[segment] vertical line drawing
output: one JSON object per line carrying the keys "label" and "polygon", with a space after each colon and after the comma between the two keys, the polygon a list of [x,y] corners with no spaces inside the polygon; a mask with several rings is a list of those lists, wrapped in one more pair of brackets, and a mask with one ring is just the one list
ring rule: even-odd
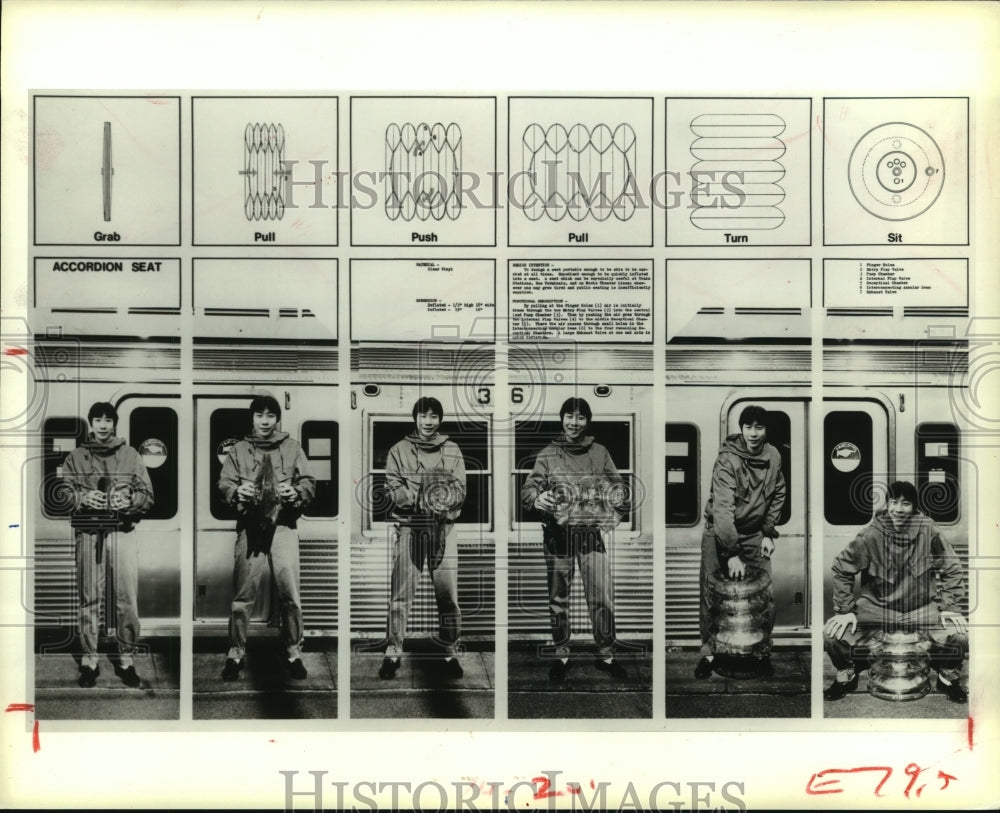
{"label": "vertical line drawing", "polygon": [[600,221],[605,220],[613,213],[619,221],[629,220],[635,212],[637,187],[633,169],[636,162],[636,134],[628,123],[620,123],[614,131],[606,124],[599,124],[591,130],[579,122],[568,130],[561,124],[553,124],[547,130],[534,122],[525,129],[522,139],[522,166],[524,170],[519,180],[523,213],[534,222],[545,216],[558,222],[568,214],[575,222],[591,216]]}
{"label": "vertical line drawing", "polygon": [[433,125],[404,123],[401,128],[397,123],[388,124],[385,134],[386,198],[385,209],[387,217],[394,221],[401,217],[404,221],[433,219],[439,221],[446,216],[453,221],[459,217],[463,207],[460,194],[461,184],[457,180],[462,168],[462,133],[459,125],[453,122],[446,127],[439,122]]}
{"label": "vertical line drawing", "polygon": [[112,143],[111,122],[105,121],[103,125],[103,135],[102,178],[103,220],[108,223],[111,219],[112,189],[112,176],[114,171],[112,165]]}
{"label": "vertical line drawing", "polygon": [[786,128],[786,121],[776,114],[743,114],[721,113],[697,115],[689,126],[696,137],[689,150],[697,160],[691,170],[693,185],[691,197],[694,206],[690,215],[691,224],[702,230],[772,230],[782,225],[786,216],[779,207],[786,195],[779,183],[785,175],[785,167],[780,161],[787,149],[780,136]]}
{"label": "vertical line drawing", "polygon": [[291,174],[286,168],[284,156],[285,134],[282,124],[247,123],[244,133],[244,169],[238,173],[244,177],[244,210],[247,221],[264,220],[282,220],[284,213],[284,182]]}
{"label": "vertical line drawing", "polygon": [[941,192],[944,181],[944,160],[937,143],[927,132],[911,124],[900,122],[892,122],[877,126],[865,133],[852,150],[848,167],[848,180],[853,195],[862,208],[880,219],[896,221],[911,219],[923,213],[934,204]]}

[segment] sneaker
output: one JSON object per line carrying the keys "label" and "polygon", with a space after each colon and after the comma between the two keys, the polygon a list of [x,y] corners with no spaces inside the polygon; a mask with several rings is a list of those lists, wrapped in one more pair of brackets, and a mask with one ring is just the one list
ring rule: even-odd
{"label": "sneaker", "polygon": [[97,678],[100,673],[99,665],[93,668],[85,666],[80,668],[80,675],[78,681],[78,685],[82,688],[91,688],[95,686]]}
{"label": "sneaker", "polygon": [[392,658],[387,656],[383,660],[378,675],[380,679],[385,680],[394,678],[401,664],[401,658]]}
{"label": "sneaker", "polygon": [[967,692],[963,689],[957,680],[950,683],[945,683],[939,676],[937,680],[936,687],[937,691],[945,694],[950,701],[957,703],[963,703],[967,702],[968,698]]}
{"label": "sneaker", "polygon": [[288,663],[289,674],[293,679],[300,680],[306,679],[308,673],[301,658],[296,658]]}
{"label": "sneaker", "polygon": [[714,670],[714,660],[707,657],[702,657],[696,666],[694,672],[694,677],[699,680],[703,680],[709,678],[712,674]]}
{"label": "sneaker", "polygon": [[444,676],[448,679],[461,679],[464,675],[464,670],[457,657],[453,657],[443,662],[443,668]]}
{"label": "sneaker", "polygon": [[628,676],[626,669],[620,662],[614,659],[609,663],[599,657],[595,662],[595,668],[607,674],[617,680],[625,680]]}
{"label": "sneaker", "polygon": [[242,659],[237,660],[227,657],[222,675],[223,680],[232,681],[237,680],[243,668],[243,663]]}
{"label": "sneaker", "polygon": [[569,669],[569,662],[557,658],[550,667],[548,675],[550,681],[557,683],[564,683]]}
{"label": "sneaker", "polygon": [[854,676],[850,681],[845,682],[835,680],[824,692],[824,699],[831,701],[836,701],[842,699],[846,694],[854,692],[858,687],[858,676],[856,672]]}
{"label": "sneaker", "polygon": [[123,669],[120,664],[115,666],[115,675],[120,678],[125,685],[132,688],[139,687],[141,682],[139,677],[136,672],[134,665],[131,664]]}

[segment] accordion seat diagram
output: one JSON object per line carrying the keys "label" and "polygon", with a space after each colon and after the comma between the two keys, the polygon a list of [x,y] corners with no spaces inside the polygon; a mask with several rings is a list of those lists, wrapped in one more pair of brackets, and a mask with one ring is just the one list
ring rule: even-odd
{"label": "accordion seat diagram", "polygon": [[456,221],[462,212],[461,185],[455,181],[462,171],[462,134],[460,126],[453,122],[446,126],[440,123],[434,125],[405,123],[402,127],[392,122],[386,129],[385,138],[386,191],[385,211],[390,220],[441,220],[445,218]]}
{"label": "accordion seat diagram", "polygon": [[244,168],[240,173],[244,178],[244,208],[247,221],[268,220],[282,220],[285,209],[285,197],[284,180],[288,175],[284,163],[285,132],[281,124],[247,123],[244,134]]}

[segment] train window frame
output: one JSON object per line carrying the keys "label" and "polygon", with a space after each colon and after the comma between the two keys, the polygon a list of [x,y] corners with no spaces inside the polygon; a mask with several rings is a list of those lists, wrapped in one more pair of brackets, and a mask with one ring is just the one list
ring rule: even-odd
{"label": "train window frame", "polygon": [[[693,457],[693,469],[691,473],[693,480],[695,493],[693,518],[692,522],[670,522],[668,518],[664,520],[667,528],[689,528],[699,526],[702,522],[702,491],[701,478],[702,444],[700,427],[694,423],[686,421],[665,421],[664,426],[664,443],[668,443],[667,434],[670,426],[680,426],[694,429],[694,453],[688,457]],[[666,448],[664,448],[664,493],[665,507],[667,503],[667,489],[669,485],[666,467],[667,463],[667,458],[672,456],[666,454]]]}
{"label": "train window frame", "polygon": [[[42,426],[44,453],[41,460],[42,466],[39,504],[42,516],[48,520],[70,520],[72,511],[56,512],[51,511],[48,497],[50,479],[60,483],[63,478],[63,463],[73,449],[78,448],[81,441],[87,438],[89,431],[89,425],[87,420],[77,415],[55,415],[46,417]],[[76,430],[75,434],[70,434],[68,429],[60,432],[49,427],[59,421],[75,422]],[[56,448],[56,440],[72,440],[74,444],[73,448],[62,451]]]}
{"label": "train window frame", "polygon": [[[173,406],[161,404],[138,403],[128,408],[127,417],[129,432],[128,444],[138,450],[133,438],[133,421],[138,413],[144,410],[169,410],[172,416],[174,432],[174,449],[168,448],[168,459],[173,478],[172,512],[167,515],[159,516],[146,515],[143,521],[165,521],[177,518],[180,508],[180,466],[179,457],[180,435],[180,417],[177,409]],[[151,513],[157,513],[157,505],[162,502],[156,499],[156,491],[154,481],[154,502]],[[127,402],[124,400],[118,407],[124,412],[122,405]],[[150,473],[151,481],[157,479]]]}
{"label": "train window frame", "polygon": [[[764,406],[769,420],[765,442],[771,444],[781,457],[781,450],[775,441],[773,427],[773,416],[781,415],[788,425],[790,444],[793,426],[792,415],[783,408],[784,404],[795,402],[789,399],[740,398],[730,404],[723,425],[725,432],[724,438],[733,432],[741,433],[742,429],[738,424],[740,412],[747,406],[756,404]],[[782,466],[782,473],[785,484],[785,498],[776,527],[781,528],[791,523],[796,506],[792,502],[793,488],[791,447],[789,447],[788,467]],[[804,456],[805,469],[803,473],[804,487],[808,482],[808,429],[806,429]],[[729,429],[729,416],[732,416],[735,425],[733,429]],[[805,487],[801,493],[806,496]],[[709,484],[713,475],[709,474]],[[708,490],[711,492],[711,484]]]}
{"label": "train window frame", "polygon": [[[831,419],[836,415],[847,414],[867,417],[870,427],[870,433],[866,447],[854,450],[860,452],[859,459],[866,457],[874,464],[876,443],[875,430],[875,421],[867,410],[859,409],[851,402],[845,402],[838,408],[828,409],[822,417],[822,433],[819,446],[821,450],[822,460],[821,492],[823,496],[823,519],[826,524],[838,528],[855,527],[867,524],[878,509],[879,499],[876,489],[875,472],[871,472],[871,502],[869,510],[859,509],[854,515],[834,514],[830,509],[831,494],[831,481],[829,466],[833,464],[828,448],[832,441],[828,437]],[[833,450],[846,443],[856,447],[855,438],[849,441],[839,441]],[[843,499],[837,505],[850,504],[850,500]],[[866,470],[862,469],[860,476],[864,476]]]}
{"label": "train window frame", "polygon": [[[331,514],[322,514],[310,513],[312,503],[303,510],[300,519],[306,521],[327,521],[337,519],[340,515],[339,476],[339,456],[341,443],[340,434],[340,420],[331,419],[306,418],[299,422],[297,440],[308,462],[329,460],[332,477],[328,479],[316,477],[315,471],[309,472],[318,482],[328,482],[333,484],[334,512]],[[336,428],[336,445],[331,444],[330,454],[326,456],[319,455],[309,456],[307,448],[306,427],[310,424],[328,424],[333,424]],[[316,437],[326,437],[326,435],[319,435]]]}
{"label": "train window frame", "polygon": [[[516,435],[519,423],[539,423],[540,421],[527,421],[515,422],[514,430],[515,438],[512,448],[515,452],[512,462],[514,467],[510,473],[511,493],[509,521],[512,532],[519,532],[541,528],[538,519],[517,520],[520,495],[517,485],[519,475],[530,475],[532,468],[518,468]],[[613,412],[603,414],[592,423],[599,425],[604,423],[625,422],[629,428],[629,441],[628,446],[629,468],[618,468],[618,473],[629,482],[635,484],[638,476],[636,471],[637,427],[636,413]],[[637,537],[641,534],[640,512],[639,506],[634,506],[627,523],[623,521],[614,530],[615,535],[626,535],[630,538]],[[547,441],[535,451],[536,456],[552,439],[551,435]],[[595,435],[595,442],[602,443],[601,439]],[[633,494],[641,493],[633,486]],[[554,418],[546,422],[559,423]]]}
{"label": "train window frame", "polygon": [[[924,421],[917,424],[914,429],[914,456],[916,485],[920,510],[937,524],[944,526],[952,526],[962,522],[962,507],[963,485],[959,463],[961,450],[962,432],[957,424],[946,421]],[[929,459],[949,459],[954,459],[954,479],[956,491],[955,514],[954,519],[942,519],[928,511],[921,498],[925,487],[929,481],[923,464]],[[927,455],[925,451],[929,432],[922,433],[923,427],[936,427],[940,429],[934,435],[949,433],[950,437],[947,442],[954,445],[954,453],[943,457],[939,455]]]}
{"label": "train window frame", "polygon": [[[492,416],[482,416],[466,423],[485,424],[487,460],[484,468],[471,470],[466,466],[466,485],[468,493],[473,491],[469,483],[469,477],[484,477],[484,502],[487,508],[485,522],[454,523],[455,532],[492,532],[495,521],[495,504],[493,490],[495,474],[495,466],[493,446],[494,430]],[[376,475],[385,475],[385,469],[374,467],[374,429],[376,423],[389,423],[412,428],[414,422],[411,415],[397,412],[369,412],[365,414],[362,460],[365,483],[371,483]],[[361,508],[362,532],[367,535],[380,536],[395,523],[391,521],[377,521],[373,520],[372,499],[364,499]],[[443,423],[453,423],[458,420],[446,418]],[[374,489],[369,489],[370,497]]]}

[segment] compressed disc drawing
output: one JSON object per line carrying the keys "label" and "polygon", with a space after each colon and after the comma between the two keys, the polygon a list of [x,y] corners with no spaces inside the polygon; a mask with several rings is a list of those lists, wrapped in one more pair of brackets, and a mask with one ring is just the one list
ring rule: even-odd
{"label": "compressed disc drawing", "polygon": [[893,122],[880,125],[867,132],[856,144],[850,157],[848,176],[851,191],[860,205],[871,214],[885,220],[907,220],[922,214],[934,204],[942,190],[944,178],[944,163],[942,153],[933,138],[919,127],[905,123]]}
{"label": "compressed disc drawing", "polygon": [[281,124],[265,124],[255,123],[246,125],[244,136],[244,168],[240,173],[244,178],[244,209],[247,220],[282,220],[284,213],[284,182],[289,173],[285,170],[284,157],[285,134]]}
{"label": "compressed disc drawing", "polygon": [[777,183],[785,176],[785,167],[780,162],[786,151],[786,146],[780,137],[788,125],[780,116],[773,114],[700,114],[690,122],[690,129],[696,137],[689,150],[696,161],[691,170],[692,183],[690,222],[701,230],[769,230],[784,224],[785,216],[780,207],[785,197],[784,188]]}
{"label": "compressed disc drawing", "polygon": [[613,130],[604,123],[590,129],[579,123],[568,129],[561,124],[553,124],[547,129],[536,123],[526,128],[522,138],[522,165],[524,169],[520,179],[522,210],[530,220],[536,221],[545,216],[554,221],[560,221],[568,214],[572,220],[580,221],[590,216],[604,222],[612,213],[620,221],[630,220],[636,208],[636,183],[633,169],[636,161],[636,136],[630,125],[622,123]]}
{"label": "compressed disc drawing", "polygon": [[390,220],[410,221],[415,218],[424,221],[430,218],[439,221],[446,217],[455,221],[462,212],[460,173],[462,168],[462,135],[460,127],[454,122],[446,126],[438,122],[433,125],[406,123],[401,127],[393,122],[387,127],[385,137],[386,193],[385,211]]}
{"label": "compressed disc drawing", "polygon": [[105,222],[111,221],[111,211],[112,177],[113,173],[112,158],[111,123],[107,121],[103,125],[103,147],[102,170],[103,218]]}

